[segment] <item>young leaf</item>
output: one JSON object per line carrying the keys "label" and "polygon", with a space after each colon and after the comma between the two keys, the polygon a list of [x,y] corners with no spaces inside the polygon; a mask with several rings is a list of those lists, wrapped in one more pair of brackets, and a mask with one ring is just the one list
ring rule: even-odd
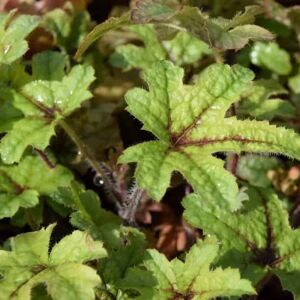
{"label": "young leaf", "polygon": [[6,14],[1,13],[0,16],[0,64],[9,64],[13,62],[25,54],[28,49],[28,44],[25,39],[29,33],[33,31],[37,26],[39,21],[38,17],[34,16],[25,15],[21,15],[14,18],[16,11],[11,11],[10,13]]}
{"label": "young leaf", "polygon": [[48,31],[52,33],[57,43],[60,47],[68,52],[74,51],[80,44],[84,37],[88,32],[90,25],[90,18],[89,14],[85,11],[73,12],[67,12],[62,9],[55,9],[45,14],[42,20],[41,25]]}
{"label": "young leaf", "polygon": [[128,14],[124,14],[124,15],[118,18],[113,17],[98,25],[87,35],[81,43],[76,53],[75,58],[77,61],[90,46],[93,43],[102,36],[102,35],[111,30],[117,29],[121,27],[126,26],[131,24],[130,15]]}
{"label": "young leaf", "polygon": [[122,220],[112,213],[101,208],[99,197],[92,190],[86,190],[76,182],[72,182],[71,186],[59,188],[53,196],[53,200],[60,204],[61,204],[76,211],[71,216],[71,223],[79,229],[87,231],[92,235],[94,239],[105,241],[115,230],[119,229]]}
{"label": "young leaf", "polygon": [[163,44],[169,55],[171,61],[175,62],[178,65],[191,64],[196,62],[202,58],[203,56],[213,54],[209,47],[206,43],[200,40],[185,32],[179,32],[172,40],[168,41],[164,41]]}
{"label": "young leaf", "polygon": [[134,228],[126,227],[121,225],[121,219],[100,207],[100,201],[96,194],[91,191],[87,191],[83,189],[77,184],[73,184],[71,189],[61,189],[54,198],[58,202],[76,210],[71,216],[71,223],[79,229],[88,231],[94,239],[103,241],[104,245],[108,252],[108,258],[102,259],[99,271],[102,279],[107,284],[107,288],[111,293],[116,294],[119,288],[122,288],[123,279],[128,269],[139,264],[143,258],[146,245],[145,239],[143,234]]}
{"label": "young leaf", "polygon": [[17,165],[10,166],[0,165],[0,171],[1,175],[0,184],[0,219],[6,217],[12,217],[17,212],[20,207],[27,208],[32,207],[38,204],[40,195],[52,195],[59,187],[68,186],[72,180],[73,176],[70,171],[62,166],[58,165],[53,168],[49,168],[39,157],[27,156]]}
{"label": "young leaf", "polygon": [[[40,150],[44,150],[48,145],[51,137],[55,134],[54,129],[58,122],[70,114],[76,109],[80,107],[81,103],[91,97],[91,93],[87,90],[89,86],[94,79],[94,73],[92,68],[88,66],[78,65],[72,68],[70,72],[61,79],[63,56],[52,52],[43,52],[33,59],[33,77],[38,79],[28,83],[18,90],[14,90],[8,87],[3,87],[4,97],[12,102],[14,106],[24,114],[24,117],[16,122],[1,141],[0,146],[0,153],[3,161],[10,164],[19,161],[23,153],[28,146],[32,146]],[[44,61],[43,65],[38,67],[37,63]],[[46,77],[47,80],[40,80]]]}
{"label": "young leaf", "polygon": [[74,231],[71,235],[67,236],[54,246],[49,255],[49,247],[50,237],[54,227],[51,224],[48,228],[35,232],[22,234],[12,239],[11,243],[12,247],[11,251],[0,250],[0,272],[3,277],[0,283],[1,291],[0,299],[31,300],[31,290],[36,286],[40,284],[45,284],[49,295],[55,300],[61,299],[72,300],[70,299],[91,300],[95,298],[93,289],[102,282],[94,269],[83,264],[89,261],[105,257],[107,253],[100,242],[95,242],[85,233],[78,231]]}
{"label": "young leaf", "polygon": [[266,119],[270,120],[276,117],[293,117],[295,113],[295,108],[289,101],[283,100],[279,98],[275,98],[275,96],[288,94],[287,90],[282,87],[277,81],[271,79],[267,80],[262,79],[255,82],[255,84],[248,89],[243,95],[243,100],[242,100],[238,109],[240,113],[245,114],[249,114],[254,117],[260,119]]}
{"label": "young leaf", "polygon": [[[242,275],[251,278],[253,282],[258,282],[261,278],[254,275],[265,275],[268,270],[286,275],[299,270],[300,264],[300,243],[299,245],[300,229],[294,230],[289,225],[288,214],[276,194],[269,190],[265,189],[260,190],[252,188],[249,188],[250,201],[246,202],[243,209],[233,214],[218,207],[215,203],[204,201],[194,194],[185,199],[183,204],[186,210],[184,215],[188,222],[204,230],[205,233],[213,233],[221,240],[223,252],[230,251],[226,253],[232,264],[239,261]],[[235,253],[230,256],[230,252]]]}
{"label": "young leaf", "polygon": [[121,163],[137,162],[138,165],[135,176],[140,187],[146,189],[150,196],[157,200],[161,199],[169,184],[172,171],[178,171],[183,174],[200,196],[205,200],[217,199],[221,205],[228,205],[235,210],[239,205],[237,199],[238,189],[233,176],[224,170],[222,161],[212,156],[212,153],[227,151],[239,152],[243,151],[284,153],[289,156],[299,158],[300,137],[292,131],[270,125],[266,122],[250,121],[240,121],[233,117],[224,119],[225,114],[231,104],[237,101],[253,77],[252,72],[238,65],[231,67],[227,65],[217,64],[211,65],[200,74],[193,85],[186,85],[182,84],[183,70],[169,62],[163,60],[144,72],[143,77],[148,84],[149,91],[138,88],[129,91],[125,97],[128,105],[128,111],[145,124],[144,129],[152,132],[159,140],[144,143],[128,148],[120,158]]}
{"label": "young leaf", "polygon": [[[240,296],[246,294],[256,294],[250,282],[240,278],[239,270],[229,268],[225,269],[217,268],[212,271],[210,266],[216,258],[218,254],[218,247],[217,242],[213,237],[204,241],[200,241],[190,249],[183,262],[177,258],[169,262],[164,255],[155,250],[149,250],[145,260],[144,265],[152,274],[156,282],[156,286],[149,289],[145,288],[141,290],[143,294],[137,299],[146,299],[145,295],[153,294],[151,299],[157,299],[161,300],[172,299],[194,299],[203,300],[215,298],[221,296]],[[132,274],[129,273],[132,283]],[[136,285],[139,286],[137,278]],[[131,283],[128,279],[126,283]],[[148,279],[147,286],[150,280]]]}
{"label": "young leaf", "polygon": [[128,70],[132,68],[139,68],[144,69],[150,66],[157,61],[165,59],[167,54],[165,50],[162,46],[156,35],[156,31],[154,30],[153,26],[149,25],[132,25],[127,29],[131,32],[135,33],[144,43],[145,47],[139,47],[132,44],[124,45],[117,47],[115,53],[111,56],[110,60],[113,66],[118,67],[124,68]]}
{"label": "young leaf", "polygon": [[279,48],[278,44],[274,42],[270,43],[256,42],[252,50],[250,55],[252,63],[258,66],[264,67],[265,68],[280,75],[287,75],[291,72],[292,68],[290,57],[289,53],[283,49]]}

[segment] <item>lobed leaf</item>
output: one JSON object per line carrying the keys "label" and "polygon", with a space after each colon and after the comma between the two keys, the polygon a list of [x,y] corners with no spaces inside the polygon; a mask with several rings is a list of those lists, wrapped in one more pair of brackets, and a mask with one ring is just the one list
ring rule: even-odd
{"label": "lobed leaf", "polygon": [[[38,149],[43,150],[49,145],[50,139],[55,133],[54,130],[59,121],[72,113],[75,109],[79,108],[81,104],[92,96],[88,89],[89,86],[94,79],[94,70],[89,66],[78,65],[72,68],[69,73],[61,78],[65,60],[64,55],[48,51],[37,55],[33,60],[33,80],[21,87],[20,90],[15,90],[8,87],[3,87],[6,99],[12,102],[15,107],[23,113],[24,117],[14,123],[12,127],[2,139],[0,143],[0,152],[3,162],[10,164],[19,161],[23,153],[29,145]],[[41,62],[45,63],[41,66],[36,66]],[[44,78],[48,80],[40,80]]]}
{"label": "lobed leaf", "polygon": [[28,48],[28,44],[25,39],[38,25],[39,19],[35,16],[25,15],[21,15],[14,18],[16,11],[14,10],[9,13],[0,15],[0,64],[11,64],[22,56],[27,52]]}
{"label": "lobed leaf", "polygon": [[64,238],[48,253],[49,249],[50,237],[54,227],[55,226],[51,225],[45,229],[41,229],[40,231],[22,234],[12,239],[11,243],[12,247],[11,251],[0,250],[0,270],[3,277],[0,284],[1,290],[0,299],[4,300],[8,299],[31,300],[31,290],[36,286],[40,284],[46,284],[48,294],[55,300],[63,298],[68,300],[74,299],[91,300],[95,298],[94,289],[101,281],[96,272],[90,267],[82,264],[89,261],[105,257],[106,253],[101,242],[95,242],[86,234],[79,231],[75,231],[70,235]]}
{"label": "lobed leaf", "polygon": [[60,47],[68,52],[72,52],[77,49],[80,44],[89,30],[91,21],[88,13],[84,10],[80,11],[66,11],[62,9],[58,8],[51,11],[45,14],[41,22],[41,26],[48,31],[53,35],[55,40],[59,47]]}
{"label": "lobed leaf", "polygon": [[139,299],[145,299],[145,295],[151,295],[151,299],[158,299],[162,300],[175,298],[182,299],[188,298],[198,300],[210,299],[221,296],[240,296],[244,294],[256,294],[251,285],[247,280],[241,279],[238,270],[234,269],[223,269],[219,268],[212,270],[210,266],[215,259],[218,253],[218,247],[215,239],[211,238],[201,242],[200,241],[189,250],[184,261],[182,261],[176,258],[170,262],[161,254],[155,250],[149,250],[144,265],[146,269],[150,270],[156,282],[156,286],[151,288],[147,288],[153,279],[149,277],[146,283],[133,277],[133,275],[137,276],[140,272],[135,271],[130,273],[126,283],[128,284],[134,282],[142,287],[140,290],[142,294]]}
{"label": "lobed leaf", "polygon": [[10,166],[0,165],[1,180],[0,181],[0,218],[11,217],[18,211],[20,207],[27,208],[32,207],[38,204],[40,195],[46,195],[51,196],[59,187],[68,186],[72,180],[73,176],[69,170],[59,165],[55,166],[54,168],[50,168],[40,158],[32,156],[27,156],[17,165]]}
{"label": "lobed leaf", "polygon": [[287,276],[291,273],[299,271],[300,259],[299,229],[293,230],[289,224],[288,214],[276,194],[269,190],[249,188],[250,201],[246,202],[243,209],[233,214],[218,207],[215,203],[204,201],[195,194],[187,197],[183,204],[186,209],[184,214],[189,223],[204,230],[206,234],[215,234],[221,240],[223,252],[229,261],[236,265],[238,264],[243,275],[251,278],[253,282],[257,282],[270,270],[276,274],[278,272]]}
{"label": "lobed leaf", "polygon": [[238,65],[231,67],[227,65],[215,64],[208,67],[197,77],[193,85],[183,85],[183,70],[169,62],[165,61],[157,63],[143,73],[143,77],[149,87],[149,91],[138,88],[129,91],[125,96],[129,112],[143,123],[143,129],[152,132],[159,140],[145,143],[128,148],[120,158],[120,163],[137,162],[136,177],[140,187],[146,189],[150,196],[157,200],[161,199],[169,184],[172,171],[179,171],[191,184],[196,193],[205,200],[216,199],[222,205],[228,206],[232,209],[239,207],[238,194],[238,189],[233,176],[224,170],[222,161],[210,155],[213,153],[227,151],[240,153],[241,151],[282,153],[291,157],[299,158],[300,139],[298,135],[290,130],[269,125],[268,122],[263,122],[246,120],[244,121],[238,120],[234,117],[224,119],[226,112],[232,104],[237,101],[250,83],[253,76],[252,72]]}

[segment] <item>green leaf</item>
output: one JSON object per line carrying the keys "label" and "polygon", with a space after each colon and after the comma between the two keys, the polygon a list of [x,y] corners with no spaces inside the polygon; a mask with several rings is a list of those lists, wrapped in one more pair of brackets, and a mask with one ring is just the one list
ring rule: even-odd
{"label": "green leaf", "polygon": [[210,50],[208,45],[204,42],[200,40],[185,32],[179,32],[173,40],[163,42],[164,46],[168,52],[170,59],[178,65],[191,64],[196,62],[201,59],[204,55],[208,55],[212,54],[211,50]]}
{"label": "green leaf", "polygon": [[[144,265],[147,270],[151,271],[157,283],[153,290],[153,297],[149,299],[168,299],[179,298],[185,299],[185,298],[202,300],[206,299],[210,299],[221,296],[240,296],[244,294],[256,294],[249,281],[240,278],[239,270],[229,268],[225,269],[217,268],[212,270],[210,265],[216,258],[218,254],[218,247],[217,242],[213,237],[204,241],[200,241],[192,247],[186,256],[184,261],[177,259],[177,258],[169,262],[164,255],[155,250],[149,250]],[[150,294],[151,290],[144,289],[145,294]],[[139,299],[146,299],[142,297]]]}
{"label": "green leaf", "polygon": [[89,261],[105,257],[107,253],[100,242],[95,242],[85,233],[78,231],[74,231],[71,235],[67,236],[54,246],[49,254],[49,247],[50,237],[54,227],[51,224],[48,228],[35,232],[22,234],[12,239],[11,243],[12,247],[11,251],[0,250],[0,271],[3,277],[0,283],[1,291],[0,299],[31,300],[31,290],[36,286],[42,283],[46,285],[48,294],[54,299],[81,299],[83,300],[94,299],[95,295],[93,290],[101,281],[95,270],[83,264]]}
{"label": "green leaf", "polygon": [[296,94],[300,94],[300,71],[298,74],[290,78],[289,77],[288,84],[289,86],[292,91]]}
{"label": "green leaf", "polygon": [[108,257],[101,260],[99,271],[101,278],[110,286],[106,287],[115,294],[118,289],[123,289],[122,283],[129,269],[137,266],[141,264],[143,260],[146,247],[146,242],[144,234],[140,231],[134,228],[122,226],[119,229],[113,232],[113,235],[105,237],[104,244],[108,252]]}
{"label": "green leaf", "polygon": [[76,182],[73,182],[70,187],[59,188],[53,196],[53,200],[60,204],[61,204],[76,211],[71,216],[71,223],[79,229],[88,231],[95,239],[105,241],[112,238],[114,230],[118,230],[121,224],[121,219],[112,213],[101,208],[100,205],[100,201],[96,193],[90,190],[86,190]]}
{"label": "green leaf", "polygon": [[[37,55],[33,60],[33,78],[37,79],[31,81],[18,90],[11,89],[10,87],[3,87],[3,91],[6,99],[12,102],[14,106],[24,114],[23,118],[15,122],[12,127],[1,141],[0,146],[0,153],[3,161],[10,164],[19,161],[23,153],[29,145],[38,149],[43,150],[49,145],[50,139],[55,133],[54,129],[60,120],[66,117],[79,107],[83,102],[91,97],[88,87],[94,79],[94,73],[92,67],[79,65],[73,67],[69,73],[61,78],[65,59],[62,54],[48,51]],[[40,62],[44,62],[43,66],[37,66]]]}
{"label": "green leaf", "polygon": [[25,72],[25,66],[19,60],[9,64],[0,64],[0,79],[1,85],[8,85],[14,88],[19,88],[30,81],[30,75]]}
{"label": "green leaf", "polygon": [[22,86],[30,81],[30,75],[25,72],[25,66],[18,61],[8,64],[0,64],[0,108],[2,115],[0,121],[0,130],[2,133],[6,132],[11,129],[14,123],[18,120],[22,118],[22,114],[19,110],[15,108],[7,95],[7,86],[12,88],[17,89],[21,88]]}
{"label": "green leaf", "polygon": [[78,60],[83,54],[91,45],[92,44],[104,34],[109,31],[117,29],[121,27],[126,26],[131,24],[130,15],[128,14],[124,14],[124,15],[118,18],[113,17],[98,25],[84,38],[79,47],[74,58]]}
{"label": "green leaf", "polygon": [[135,33],[144,43],[145,47],[139,47],[132,44],[124,45],[117,47],[115,53],[111,56],[110,60],[113,66],[118,67],[124,68],[129,71],[132,68],[139,68],[144,69],[151,66],[151,65],[159,60],[162,60],[166,58],[166,51],[162,46],[156,35],[156,32],[152,25],[133,25],[127,28],[129,31]]}
{"label": "green leaf", "polygon": [[0,143],[0,149],[1,157],[4,162],[9,164],[20,161],[21,158],[25,150],[29,145],[38,149],[43,150],[49,145],[50,138],[55,134],[54,127],[52,124],[48,125],[45,121],[37,119],[32,119],[24,118],[15,122],[4,138],[3,137]]}
{"label": "green leaf", "polygon": [[292,68],[290,57],[289,53],[283,49],[279,48],[278,44],[273,42],[270,43],[256,42],[250,54],[251,60],[252,63],[258,66],[263,67],[267,69],[280,75],[287,75],[291,72]]}
{"label": "green leaf", "polygon": [[238,161],[237,172],[238,177],[248,181],[251,185],[259,187],[271,187],[272,183],[270,179],[267,176],[267,171],[279,168],[280,164],[279,160],[274,157],[270,157],[248,154],[240,157]]}
{"label": "green leaf", "polygon": [[39,157],[27,156],[17,165],[10,166],[0,165],[0,171],[1,175],[0,184],[0,218],[8,217],[12,217],[18,210],[21,207],[27,208],[32,207],[38,204],[40,195],[46,195],[51,196],[59,187],[68,186],[72,180],[73,176],[70,171],[62,166],[58,165],[53,168],[49,168]]}
{"label": "green leaf", "polygon": [[190,64],[197,61],[207,54],[211,54],[211,51],[208,45],[202,41],[185,32],[180,32],[171,40],[162,42],[158,39],[156,30],[153,25],[133,25],[128,27],[129,31],[134,33],[144,42],[144,47],[139,47],[133,44],[129,44],[118,46],[110,58],[111,64],[116,67],[122,68],[129,71],[132,68],[136,68],[145,69],[151,67],[152,64],[158,61],[166,59],[168,55],[171,60],[177,65]]}
{"label": "green leaf", "polygon": [[[233,264],[235,260],[240,260],[240,269],[243,276],[249,276],[249,270],[252,269],[252,277],[254,273],[261,276],[265,274],[269,270],[275,273],[279,271],[285,274],[299,270],[300,262],[300,244],[299,242],[300,230],[293,230],[289,224],[288,212],[284,208],[282,203],[278,198],[276,194],[270,190],[249,188],[250,201],[245,202],[243,209],[233,214],[218,207],[215,203],[204,201],[195,194],[185,198],[183,205],[186,209],[184,215],[187,221],[197,227],[203,229],[206,234],[214,234],[221,240],[223,253],[227,254],[234,249],[238,254],[229,255],[229,259]],[[250,278],[255,282],[259,281],[262,277]]]}
{"label": "green leaf", "polygon": [[247,120],[241,121],[233,117],[224,119],[225,114],[231,104],[237,101],[250,83],[253,76],[252,72],[238,65],[231,67],[227,65],[217,64],[211,65],[198,76],[193,85],[186,85],[182,84],[183,76],[183,70],[169,62],[165,61],[157,63],[142,74],[149,87],[149,91],[138,88],[129,91],[125,96],[128,106],[127,110],[144,124],[143,128],[156,136],[159,140],[140,144],[127,149],[119,159],[120,163],[138,162],[135,176],[140,187],[146,189],[150,196],[157,200],[161,199],[169,185],[172,171],[179,171],[190,182],[194,189],[203,199],[210,200],[217,199],[220,205],[228,206],[232,209],[239,207],[238,190],[234,177],[223,169],[223,161],[212,156],[211,153],[229,151],[238,153],[242,151],[255,152],[267,152],[282,153],[289,156],[299,158],[300,139],[297,134],[289,130],[272,126],[265,122],[251,121]]}
{"label": "green leaf", "polygon": [[299,284],[300,272],[298,271],[293,272],[289,273],[279,271],[275,273],[279,278],[283,287],[283,289],[292,292],[293,296],[294,296],[294,300],[299,300],[300,298],[300,288]]}
{"label": "green leaf", "polygon": [[61,54],[57,52],[51,51],[45,51],[35,55],[32,60],[32,73],[35,80],[54,81],[61,81],[65,75],[66,57]]}
{"label": "green leaf", "polygon": [[216,19],[211,19],[205,14],[201,12],[198,8],[185,6],[173,18],[175,23],[179,23],[179,26],[185,29],[190,33],[213,47],[225,50],[228,49],[235,49],[237,50],[242,48],[250,41],[265,40],[269,40],[273,39],[273,35],[267,30],[259,26],[252,24],[257,14],[261,13],[261,9],[256,6],[247,6],[244,13],[238,13],[232,20],[220,18]]}
{"label": "green leaf", "polygon": [[276,117],[293,117],[295,113],[295,107],[291,103],[286,100],[279,99],[274,97],[288,94],[287,90],[282,87],[277,81],[270,79],[272,80],[260,80],[256,81],[254,85],[249,88],[243,95],[243,100],[240,105],[238,109],[240,113],[245,114],[249,114],[254,117],[260,119],[266,119],[270,120]]}
{"label": "green leaf", "polygon": [[150,20],[157,21],[164,21],[170,18],[177,10],[180,6],[180,2],[177,0],[137,0],[134,8],[132,11],[132,18],[135,23],[146,23],[152,21]]}
{"label": "green leaf", "polygon": [[55,39],[57,44],[68,52],[71,52],[78,48],[84,37],[88,33],[89,29],[91,20],[89,14],[85,11],[73,12],[75,11],[66,11],[62,9],[58,8],[50,11],[44,15],[41,24],[47,31],[51,32]]}
{"label": "green leaf", "polygon": [[[7,99],[5,100],[0,99],[0,109],[2,113],[2,116],[0,120],[0,132],[3,133],[4,133],[10,130],[13,126],[15,122],[22,118],[22,115],[20,111],[13,107],[12,103]],[[0,86],[0,90],[1,92],[1,88]]]}
{"label": "green leaf", "polygon": [[25,39],[31,31],[32,32],[37,26],[39,21],[38,17],[34,16],[25,15],[21,15],[14,18],[16,11],[14,10],[7,14],[1,14],[0,17],[0,64],[9,64],[13,62],[25,54],[28,49],[28,44]]}
{"label": "green leaf", "polygon": [[122,289],[132,291],[137,292],[140,294],[138,296],[133,299],[139,300],[148,299],[155,299],[154,296],[155,296],[155,292],[154,288],[158,283],[154,276],[149,271],[136,267],[135,268],[131,268],[127,271],[126,276],[126,277],[118,282],[118,286]]}

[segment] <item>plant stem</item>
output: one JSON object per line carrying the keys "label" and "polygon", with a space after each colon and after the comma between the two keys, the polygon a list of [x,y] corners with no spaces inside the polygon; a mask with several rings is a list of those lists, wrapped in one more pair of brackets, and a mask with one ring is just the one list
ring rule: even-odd
{"label": "plant stem", "polygon": [[[136,187],[134,193],[129,197],[130,203],[126,203],[127,197],[127,192],[126,195],[126,199],[112,181],[102,164],[98,162],[85,143],[81,139],[74,130],[68,123],[61,119],[58,123],[78,148],[82,155],[83,155],[90,165],[102,179],[105,187],[110,193],[113,198],[119,209],[119,215],[130,224],[133,225],[135,221],[134,220],[135,215],[139,205],[140,201],[144,194],[144,190],[140,189]],[[125,210],[127,213],[123,216]]]}
{"label": "plant stem", "polygon": [[239,159],[239,156],[237,154],[233,153],[228,153],[227,155],[226,164],[227,170],[233,174],[235,176],[236,176],[238,163]]}
{"label": "plant stem", "polygon": [[89,163],[91,167],[95,170],[98,175],[100,175],[106,187],[113,192],[115,192],[115,188],[111,182],[107,177],[107,174],[104,173],[98,162],[94,156],[90,151],[86,145],[80,138],[70,125],[63,120],[60,120],[58,124],[59,124],[78,148],[81,153]]}
{"label": "plant stem", "polygon": [[48,168],[53,169],[56,167],[54,163],[52,162],[51,161],[48,157],[46,153],[36,148],[34,150],[36,153],[40,158],[47,166]]}
{"label": "plant stem", "polygon": [[215,48],[213,48],[213,55],[215,59],[216,63],[224,63],[224,58],[221,51],[219,49]]}
{"label": "plant stem", "polygon": [[257,283],[256,288],[257,292],[260,292],[263,288],[270,280],[273,276],[273,273],[270,271],[268,271],[265,276],[263,276],[261,280]]}

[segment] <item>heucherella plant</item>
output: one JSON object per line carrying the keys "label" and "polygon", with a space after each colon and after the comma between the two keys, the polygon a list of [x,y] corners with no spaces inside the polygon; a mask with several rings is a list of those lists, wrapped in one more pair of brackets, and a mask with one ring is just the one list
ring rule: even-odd
{"label": "heucherella plant", "polygon": [[[0,4],[0,300],[130,300],[205,300],[230,297],[237,299],[275,299],[271,291],[288,294],[290,299],[300,300],[300,200],[300,124],[299,71],[300,11],[298,6],[286,8],[274,1],[234,0],[195,1],[191,0],[136,0],[126,9],[119,7],[111,11],[111,16],[88,32],[100,17],[95,12],[89,16],[87,1],[6,1]],[[23,10],[32,15],[22,15]]]}

